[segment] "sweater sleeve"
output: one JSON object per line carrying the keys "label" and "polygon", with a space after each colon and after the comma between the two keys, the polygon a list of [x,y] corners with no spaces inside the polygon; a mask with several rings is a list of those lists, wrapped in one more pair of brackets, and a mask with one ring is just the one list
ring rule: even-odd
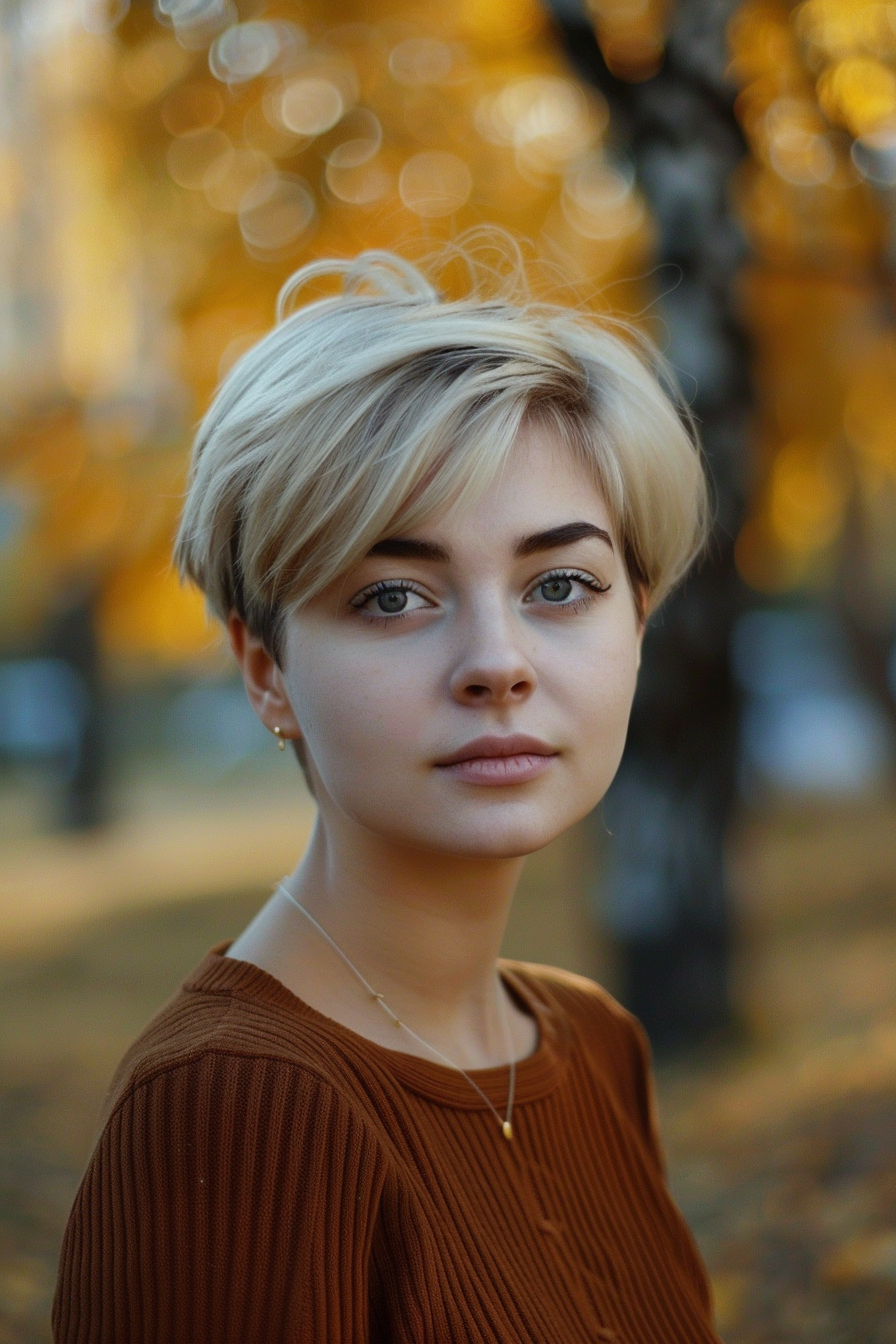
{"label": "sweater sleeve", "polygon": [[[643,1137],[665,1185],[667,1181],[667,1168],[660,1135],[655,1089],[651,1064],[651,1051],[646,1033],[638,1020],[626,1012],[624,1018],[631,1041],[631,1085],[635,1111]],[[712,1293],[708,1274],[693,1236],[676,1209],[676,1216],[680,1221],[679,1244],[683,1267],[693,1285],[703,1309],[710,1321],[712,1317]]]}
{"label": "sweater sleeve", "polygon": [[646,1033],[638,1020],[626,1013],[627,1023],[631,1038],[631,1054],[632,1088],[635,1109],[643,1136],[659,1170],[665,1179],[667,1174],[665,1157],[661,1142],[649,1043]]}
{"label": "sweater sleeve", "polygon": [[210,1052],[131,1087],[106,1123],[78,1194],[63,1241],[53,1318],[55,1344],[273,1344],[334,1344],[368,1339],[368,1263],[385,1167],[384,1155],[359,1118],[332,1088],[300,1067],[281,1061]]}

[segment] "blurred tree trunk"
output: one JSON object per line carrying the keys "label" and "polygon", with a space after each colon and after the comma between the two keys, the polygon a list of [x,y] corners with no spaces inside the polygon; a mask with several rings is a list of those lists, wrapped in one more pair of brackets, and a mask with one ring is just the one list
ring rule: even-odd
{"label": "blurred tree trunk", "polygon": [[62,660],[76,678],[81,700],[76,717],[77,728],[66,760],[62,763],[59,808],[59,824],[63,829],[86,830],[103,824],[108,818],[108,786],[107,697],[96,621],[98,593],[94,583],[73,581],[61,594],[49,619],[44,639],[45,653]]}
{"label": "blurred tree trunk", "polygon": [[658,1051],[685,1047],[724,1031],[731,1023],[729,980],[731,931],[725,848],[736,795],[739,704],[729,662],[730,632],[744,601],[733,562],[733,545],[742,516],[750,392],[746,343],[734,312],[733,288],[745,248],[729,199],[729,178],[745,151],[733,110],[734,89],[725,82],[725,28],[737,0],[677,0],[664,62],[658,74],[640,83],[623,83],[608,70],[583,11],[572,8],[576,0],[555,0],[555,11],[572,65],[603,92],[611,108],[611,134],[620,151],[630,157],[658,229],[657,314],[661,320],[660,340],[700,423],[714,498],[715,527],[708,553],[689,580],[650,624],[625,757],[602,812],[612,836],[602,909],[620,951],[620,995],[644,1023]]}

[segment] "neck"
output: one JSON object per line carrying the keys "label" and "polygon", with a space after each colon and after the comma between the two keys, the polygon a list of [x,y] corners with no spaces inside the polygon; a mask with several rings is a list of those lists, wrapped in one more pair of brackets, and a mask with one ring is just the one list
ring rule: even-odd
{"label": "neck", "polygon": [[286,883],[292,895],[319,921],[347,957],[376,989],[423,1027],[427,1022],[442,1027],[469,1014],[471,1008],[495,1004],[495,967],[514,892],[524,860],[443,857],[394,844],[349,824],[337,834],[319,818],[305,857]]}
{"label": "neck", "polygon": [[[494,969],[523,859],[465,859],[393,845],[345,820],[332,827],[319,817],[304,859],[285,881],[288,890],[339,948],[339,954],[279,890],[231,946],[228,955],[254,963],[274,976],[313,1008],[376,1043],[431,1059],[431,1046],[464,1070],[508,1063],[508,1039],[517,1060],[532,1052],[538,1039],[535,1023],[502,989]],[[394,1025],[372,1002],[358,982],[359,972],[417,1038],[395,1034]]]}

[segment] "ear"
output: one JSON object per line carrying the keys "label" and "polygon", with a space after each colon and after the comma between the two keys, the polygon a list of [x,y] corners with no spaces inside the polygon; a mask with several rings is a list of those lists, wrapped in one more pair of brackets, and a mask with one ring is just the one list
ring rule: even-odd
{"label": "ear", "polygon": [[301,731],[288,696],[282,671],[275,660],[258,637],[250,633],[244,620],[233,610],[227,618],[227,630],[232,650],[242,675],[250,704],[266,727],[272,732],[278,726],[284,739],[297,739],[301,737]]}

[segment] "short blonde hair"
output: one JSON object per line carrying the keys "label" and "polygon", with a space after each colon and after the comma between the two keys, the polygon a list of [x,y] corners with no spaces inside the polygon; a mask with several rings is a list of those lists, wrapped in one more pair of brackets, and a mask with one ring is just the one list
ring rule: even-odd
{"label": "short blonde hair", "polygon": [[[446,302],[418,268],[392,253],[370,251],[350,261],[314,262],[297,272],[281,291],[277,325],[240,359],[224,379],[197,433],[175,556],[181,575],[195,582],[222,620],[234,609],[279,661],[284,613],[305,604],[361,560],[377,540],[407,532],[445,506],[460,506],[486,489],[505,463],[524,420],[534,417],[556,431],[594,475],[607,504],[642,612],[653,610],[684,573],[704,541],[707,513],[706,484],[694,428],[659,355],[644,339],[615,324],[554,305],[470,297]],[[327,275],[342,278],[340,293],[289,312],[288,307],[306,283]]]}

